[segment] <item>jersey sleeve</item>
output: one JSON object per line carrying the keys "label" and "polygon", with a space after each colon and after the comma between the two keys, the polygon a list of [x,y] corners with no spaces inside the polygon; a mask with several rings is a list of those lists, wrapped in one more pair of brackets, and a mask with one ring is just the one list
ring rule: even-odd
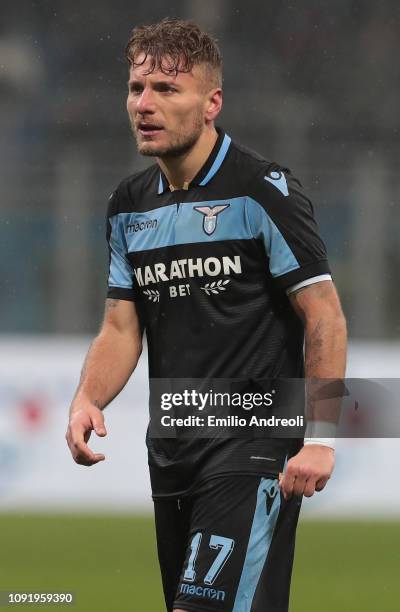
{"label": "jersey sleeve", "polygon": [[305,194],[300,182],[291,175],[290,171],[273,164],[264,168],[255,178],[250,188],[251,195],[246,199],[247,213],[250,230],[254,238],[262,240],[268,259],[270,273],[280,288],[286,290],[307,280],[316,277],[330,278],[330,273],[325,246],[320,236],[311,202]]}
{"label": "jersey sleeve", "polygon": [[107,238],[109,253],[109,264],[108,285],[107,298],[135,301],[134,276],[134,272],[127,258],[127,247],[121,214],[119,213],[118,204],[118,190],[111,195],[108,206],[107,217]]}

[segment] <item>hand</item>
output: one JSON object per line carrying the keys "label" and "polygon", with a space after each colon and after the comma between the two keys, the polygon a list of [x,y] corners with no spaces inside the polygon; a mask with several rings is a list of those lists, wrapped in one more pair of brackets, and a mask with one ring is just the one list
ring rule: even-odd
{"label": "hand", "polygon": [[321,491],[325,486],[333,471],[334,465],[334,450],[328,447],[316,444],[307,444],[293,457],[288,461],[285,472],[279,475],[279,485],[285,500],[290,499],[294,495],[303,495],[306,497],[311,497],[315,491]]}
{"label": "hand", "polygon": [[75,400],[70,411],[70,418],[66,436],[67,443],[71,452],[72,456],[76,463],[83,465],[90,466],[106,459],[103,453],[95,453],[88,447],[87,443],[93,430],[95,431],[98,436],[103,437],[108,435],[104,423],[104,419],[103,412],[95,405],[89,401]]}

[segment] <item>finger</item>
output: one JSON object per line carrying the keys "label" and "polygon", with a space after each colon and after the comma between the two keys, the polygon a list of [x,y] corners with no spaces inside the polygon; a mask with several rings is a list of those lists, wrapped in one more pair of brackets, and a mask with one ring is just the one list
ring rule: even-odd
{"label": "finger", "polygon": [[306,482],[305,484],[303,493],[305,497],[310,497],[315,493],[316,487],[316,480],[312,478],[309,478]]}
{"label": "finger", "polygon": [[105,427],[103,413],[99,410],[97,410],[95,415],[91,416],[91,420],[92,422],[93,428],[98,436],[103,437],[107,435],[107,431]]}
{"label": "finger", "polygon": [[94,453],[86,443],[89,439],[92,430],[80,424],[70,424],[67,429],[66,438],[69,449],[75,462],[81,465],[89,466],[105,460],[105,455],[101,453]]}
{"label": "finger", "polygon": [[101,454],[95,453],[97,454],[93,454],[93,458],[89,460],[86,456],[79,454],[74,457],[75,462],[79,464],[80,465],[91,466],[96,464],[97,463],[105,460],[105,456]]}
{"label": "finger", "polygon": [[315,490],[318,491],[318,492],[323,490],[327,483],[329,479],[330,478],[325,477],[320,479],[316,482]]}
{"label": "finger", "polygon": [[101,453],[96,453],[92,451],[88,445],[84,442],[78,442],[73,442],[71,450],[74,460],[78,463],[87,465],[91,465],[95,463],[105,460],[105,455]]}
{"label": "finger", "polygon": [[71,428],[71,443],[70,448],[72,453],[75,460],[79,459],[79,462],[86,461],[93,463],[97,462],[106,458],[101,454],[97,454],[97,459],[95,453],[90,449],[86,442],[90,434],[90,431],[85,431],[82,427]]}
{"label": "finger", "polygon": [[296,477],[295,470],[288,465],[286,470],[284,473],[280,482],[280,487],[285,500],[290,499],[293,493],[293,489]]}
{"label": "finger", "polygon": [[306,486],[307,481],[307,477],[301,473],[297,473],[293,487],[293,495],[301,496],[304,492],[304,490]]}
{"label": "finger", "polygon": [[80,443],[74,442],[72,452],[74,458],[77,462],[81,462],[86,461],[92,463],[97,462],[96,455],[84,442]]}

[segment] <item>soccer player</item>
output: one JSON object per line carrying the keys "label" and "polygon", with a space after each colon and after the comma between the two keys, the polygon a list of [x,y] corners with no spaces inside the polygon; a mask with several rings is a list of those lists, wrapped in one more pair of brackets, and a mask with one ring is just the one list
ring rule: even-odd
{"label": "soccer player", "polygon": [[[87,355],[79,386],[71,406],[67,440],[75,462],[89,466],[106,458],[88,447],[89,434],[106,435],[103,410],[127,383],[141,354],[143,329],[147,334],[150,378],[155,379],[267,379],[298,378],[340,379],[344,376],[346,336],[345,323],[311,205],[299,181],[287,169],[235,143],[215,122],[222,107],[222,61],[216,41],[192,23],[168,18],[157,24],[134,28],[126,50],[129,67],[127,111],[140,154],[155,157],[156,163],[122,181],[109,200],[107,231],[110,256],[108,294],[103,324]],[[323,489],[334,467],[333,443],[326,439],[301,440],[286,438],[159,438],[148,435],[147,440],[156,523],[157,544],[167,611],[287,612],[297,522],[301,499]]]}

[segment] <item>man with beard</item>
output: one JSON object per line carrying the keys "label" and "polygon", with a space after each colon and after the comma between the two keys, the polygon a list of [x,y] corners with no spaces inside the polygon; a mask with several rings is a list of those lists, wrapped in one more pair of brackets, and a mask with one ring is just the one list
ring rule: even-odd
{"label": "man with beard", "polygon": [[[147,333],[150,379],[239,379],[243,380],[301,378],[340,379],[344,376],[346,336],[345,323],[314,218],[311,203],[289,170],[233,142],[215,123],[222,106],[222,61],[216,41],[192,23],[168,18],[159,23],[134,29],[126,50],[129,67],[127,110],[140,154],[157,158],[154,165],[123,180],[110,198],[107,232],[110,253],[109,286],[103,325],[86,358],[78,390],[71,406],[67,440],[75,461],[89,466],[105,459],[102,454],[92,452],[87,443],[93,430],[100,436],[106,435],[103,410],[126,384],[141,354],[143,329]],[[150,430],[147,440],[156,521],[157,543],[167,609],[177,611],[287,612],[295,535],[302,495],[310,496],[323,489],[334,467],[333,441],[327,438],[302,440],[286,438],[186,438],[153,437]]]}

